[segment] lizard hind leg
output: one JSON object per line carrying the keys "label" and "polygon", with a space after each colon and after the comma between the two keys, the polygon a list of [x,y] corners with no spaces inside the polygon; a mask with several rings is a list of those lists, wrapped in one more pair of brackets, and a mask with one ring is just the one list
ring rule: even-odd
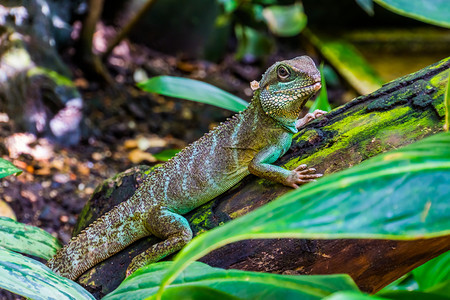
{"label": "lizard hind leg", "polygon": [[187,220],[180,215],[166,210],[162,210],[160,211],[152,211],[148,220],[148,230],[157,237],[158,237],[164,240],[154,245],[135,257],[134,257],[127,269],[126,276],[128,276],[135,271],[144,265],[156,262],[169,255],[183,248],[192,238],[192,231]]}

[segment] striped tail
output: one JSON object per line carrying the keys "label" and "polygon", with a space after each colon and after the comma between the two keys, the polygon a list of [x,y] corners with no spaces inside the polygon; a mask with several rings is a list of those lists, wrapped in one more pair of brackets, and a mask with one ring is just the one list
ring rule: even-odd
{"label": "striped tail", "polygon": [[69,279],[75,280],[87,270],[102,261],[123,249],[135,241],[150,234],[144,225],[141,212],[136,212],[130,204],[130,201],[125,201],[114,208],[95,221],[88,227],[82,231],[60,250],[47,262],[47,266],[56,273]]}

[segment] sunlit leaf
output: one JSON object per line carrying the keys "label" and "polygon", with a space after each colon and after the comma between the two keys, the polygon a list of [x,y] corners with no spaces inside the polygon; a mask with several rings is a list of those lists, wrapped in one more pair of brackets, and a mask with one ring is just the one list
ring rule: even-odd
{"label": "sunlit leaf", "polygon": [[138,83],[138,86],[145,91],[153,93],[157,93],[163,95],[209,104],[236,112],[243,110],[247,107],[248,103],[240,98],[214,86],[207,83],[195,80],[184,78],[168,76],[157,76],[143,82]]}
{"label": "sunlit leaf", "polygon": [[0,288],[8,290],[16,294],[33,299],[56,299],[60,300],[77,299],[95,299],[93,296],[76,283],[68,279],[59,276],[54,273],[47,267],[41,263],[33,259],[0,247]]}
{"label": "sunlit leaf", "polygon": [[167,161],[171,158],[175,156],[179,151],[180,153],[180,149],[167,149],[155,154],[153,154],[153,157],[157,159],[159,161]]}
{"label": "sunlit leaf", "polygon": [[448,201],[450,194],[450,133],[441,133],[395,151],[388,152],[368,160],[352,168],[326,176],[315,182],[281,196],[276,200],[244,216],[196,237],[178,254],[162,285],[168,284],[190,263],[215,249],[232,242],[254,238],[300,238],[321,239],[354,238],[396,239],[403,240],[437,237],[450,234],[450,208]]}
{"label": "sunlit leaf", "polygon": [[352,291],[341,291],[343,292],[338,292],[324,298],[322,299],[325,300],[374,300],[389,299],[387,298],[383,298],[378,296],[374,296],[366,294],[354,292]]}
{"label": "sunlit leaf", "polygon": [[372,0],[356,0],[356,2],[368,15],[372,16],[374,15],[374,11],[373,2]]}
{"label": "sunlit leaf", "polygon": [[[171,288],[165,292],[161,299],[166,300],[180,299],[187,300],[189,299],[194,300],[208,300],[212,299],[221,300],[237,300],[241,299],[228,294],[218,290],[207,287],[194,285],[190,286],[175,287]],[[157,299],[156,295],[154,295],[145,299],[148,300]],[[143,299],[141,298],[135,298],[138,299]]]}
{"label": "sunlit leaf", "polygon": [[218,0],[218,2],[222,4],[224,8],[224,12],[227,13],[231,13],[235,11],[239,4],[237,0]]}
{"label": "sunlit leaf", "polygon": [[425,0],[421,1],[401,0],[374,0],[374,1],[387,9],[392,11],[398,14],[412,18],[417,20],[447,28],[450,28],[450,19],[449,15],[450,9],[450,1],[446,0]]}
{"label": "sunlit leaf", "polygon": [[450,298],[445,295],[444,295],[437,293],[425,291],[419,291],[397,290],[395,291],[390,291],[378,294],[377,295],[378,297],[382,297],[381,299],[404,300],[447,300]]}
{"label": "sunlit leaf", "polygon": [[367,94],[380,88],[384,81],[364,58],[360,52],[351,44],[345,41],[314,34],[309,30],[305,30],[304,33],[309,39],[319,50],[334,68],[338,71],[341,76],[351,84],[353,88],[361,94]]}
{"label": "sunlit leaf", "polygon": [[412,273],[414,277],[418,284],[420,290],[426,290],[435,286],[445,281],[450,280],[450,251],[449,251],[431,260],[419,267],[413,270]]}
{"label": "sunlit leaf", "polygon": [[10,162],[4,159],[0,158],[0,178],[2,178],[13,174],[20,173],[23,171],[21,170],[16,167]]}
{"label": "sunlit leaf", "polygon": [[268,26],[272,33],[279,36],[286,37],[294,36],[300,33],[305,27],[307,23],[307,18],[303,11],[303,7],[300,1],[291,5],[282,6],[278,5],[270,6],[263,8],[263,14],[264,18]]}
{"label": "sunlit leaf", "polygon": [[331,111],[331,107],[328,100],[326,82],[323,70],[323,64],[321,64],[320,67],[320,73],[322,74],[321,79],[321,86],[322,86],[319,94],[315,101],[313,103],[309,110],[309,112],[313,112],[316,110],[322,110],[327,112]]}
{"label": "sunlit leaf", "polygon": [[386,286],[378,292],[377,293],[381,294],[385,292],[391,291],[402,290],[410,290],[410,291],[419,289],[417,282],[414,278],[411,273],[407,273],[407,274],[390,283],[390,284]]}
{"label": "sunlit leaf", "polygon": [[[307,276],[287,275],[282,275],[266,273],[235,270],[226,270],[218,268],[214,268],[199,262],[194,262],[167,288],[167,292],[174,288],[179,288],[180,293],[185,289],[192,286],[213,288],[214,289],[242,299],[320,299],[337,291],[344,290],[358,291],[356,285],[348,275]],[[121,299],[142,299],[149,295],[153,295],[158,291],[160,282],[173,262],[160,262],[148,266],[136,272],[128,278],[114,291],[105,297],[104,300]],[[165,292],[162,298],[170,299]]]}
{"label": "sunlit leaf", "polygon": [[9,218],[0,217],[0,246],[4,247],[10,250],[27,254],[47,259],[51,258],[61,246],[60,242],[54,237],[45,231],[37,227],[32,226],[17,222]]}
{"label": "sunlit leaf", "polygon": [[434,295],[450,295],[450,251],[449,251],[431,260],[399,279],[393,282],[378,292],[377,295],[390,298],[393,295],[406,295],[406,293],[394,293],[397,291],[417,291],[431,293]]}

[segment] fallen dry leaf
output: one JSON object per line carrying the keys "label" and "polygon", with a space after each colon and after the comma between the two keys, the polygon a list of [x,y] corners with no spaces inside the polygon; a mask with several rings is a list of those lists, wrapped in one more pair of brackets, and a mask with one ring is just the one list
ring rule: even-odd
{"label": "fallen dry leaf", "polygon": [[135,149],[129,153],[128,157],[131,162],[135,164],[141,163],[142,161],[155,162],[157,161],[155,157],[151,154],[138,149]]}

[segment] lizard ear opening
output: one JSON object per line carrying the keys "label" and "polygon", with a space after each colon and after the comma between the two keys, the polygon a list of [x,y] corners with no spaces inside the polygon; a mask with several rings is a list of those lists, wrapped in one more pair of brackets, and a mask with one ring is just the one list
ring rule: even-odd
{"label": "lizard ear opening", "polygon": [[251,82],[250,85],[251,89],[254,91],[258,89],[259,89],[260,86],[258,81],[255,80]]}

